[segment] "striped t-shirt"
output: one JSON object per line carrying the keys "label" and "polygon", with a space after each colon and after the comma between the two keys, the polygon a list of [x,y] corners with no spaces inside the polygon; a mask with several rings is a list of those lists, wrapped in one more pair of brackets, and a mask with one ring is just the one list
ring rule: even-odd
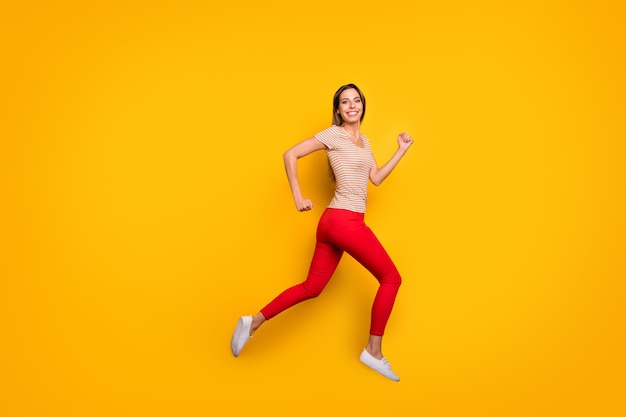
{"label": "striped t-shirt", "polygon": [[363,149],[350,141],[347,132],[342,128],[334,125],[314,135],[314,137],[326,146],[326,150],[336,181],[336,188],[334,196],[328,207],[348,210],[365,214],[367,199],[367,192],[369,180],[369,175],[374,163],[373,157],[368,139],[362,133],[360,136],[364,144]]}

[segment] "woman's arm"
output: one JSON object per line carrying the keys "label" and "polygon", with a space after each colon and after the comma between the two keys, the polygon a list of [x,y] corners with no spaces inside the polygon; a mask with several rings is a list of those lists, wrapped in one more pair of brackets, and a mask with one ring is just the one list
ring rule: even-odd
{"label": "woman's arm", "polygon": [[296,207],[298,211],[307,211],[313,208],[312,200],[303,198],[298,179],[297,160],[302,157],[319,150],[325,149],[325,145],[314,137],[310,137],[310,138],[303,140],[286,151],[283,156],[286,172],[293,196]]}
{"label": "woman's arm", "polygon": [[398,137],[398,149],[389,160],[389,161],[379,168],[377,166],[375,160],[371,172],[370,173],[370,179],[373,184],[377,186],[383,182],[393,170],[413,143],[411,136],[406,133],[401,133]]}

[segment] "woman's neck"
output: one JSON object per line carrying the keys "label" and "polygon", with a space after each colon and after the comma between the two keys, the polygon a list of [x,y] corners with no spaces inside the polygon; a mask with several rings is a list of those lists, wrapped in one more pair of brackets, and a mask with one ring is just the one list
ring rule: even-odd
{"label": "woman's neck", "polygon": [[341,126],[348,134],[358,138],[360,133],[360,123],[356,122],[358,123],[353,123],[349,124],[345,123]]}

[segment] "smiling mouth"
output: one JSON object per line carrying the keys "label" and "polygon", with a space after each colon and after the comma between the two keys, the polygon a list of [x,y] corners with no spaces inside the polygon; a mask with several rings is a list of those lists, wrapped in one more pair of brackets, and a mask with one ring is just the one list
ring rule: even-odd
{"label": "smiling mouth", "polygon": [[358,112],[354,111],[346,113],[350,116],[354,116],[358,115]]}

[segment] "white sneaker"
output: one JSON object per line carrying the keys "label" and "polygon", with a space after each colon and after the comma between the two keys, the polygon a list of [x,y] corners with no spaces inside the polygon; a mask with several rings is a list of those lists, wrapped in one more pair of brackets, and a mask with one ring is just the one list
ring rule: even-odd
{"label": "white sneaker", "polygon": [[394,373],[391,369],[391,364],[385,358],[379,359],[374,358],[365,348],[360,356],[360,361],[372,369],[378,372],[384,376],[394,381],[398,382],[400,379],[398,375]]}
{"label": "white sneaker", "polygon": [[251,337],[250,335],[250,331],[252,320],[252,316],[241,316],[238,321],[234,332],[231,341],[231,347],[233,355],[237,357],[246,343]]}

